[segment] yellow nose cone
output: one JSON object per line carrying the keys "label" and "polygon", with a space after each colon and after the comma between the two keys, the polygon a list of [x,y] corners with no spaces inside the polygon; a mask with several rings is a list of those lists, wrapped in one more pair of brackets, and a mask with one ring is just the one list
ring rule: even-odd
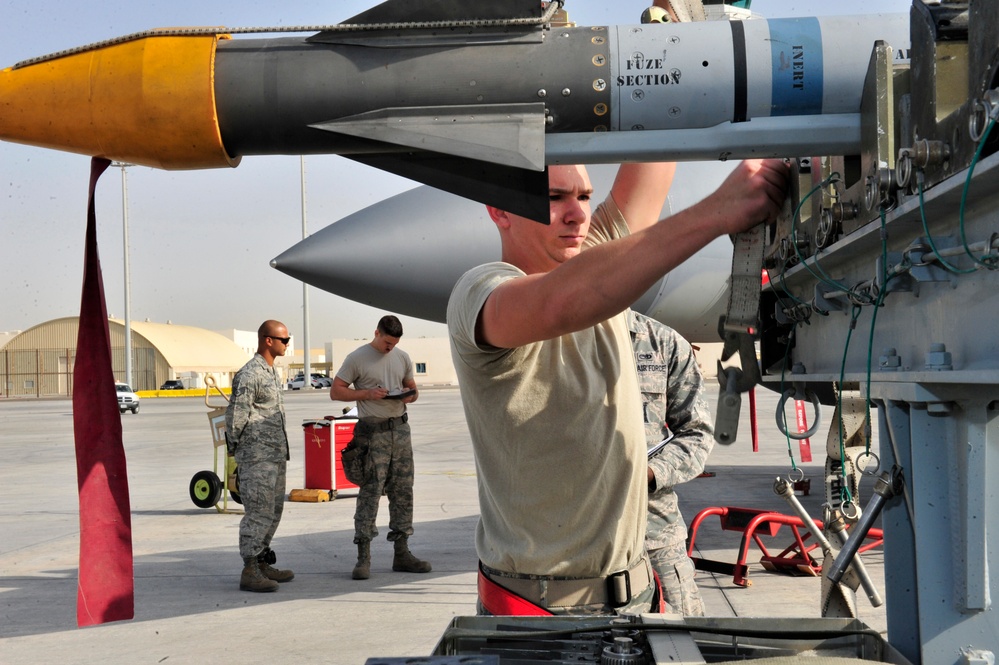
{"label": "yellow nose cone", "polygon": [[164,169],[194,169],[235,166],[239,160],[230,158],[223,147],[215,109],[213,66],[219,35],[150,36],[0,71],[0,139]]}

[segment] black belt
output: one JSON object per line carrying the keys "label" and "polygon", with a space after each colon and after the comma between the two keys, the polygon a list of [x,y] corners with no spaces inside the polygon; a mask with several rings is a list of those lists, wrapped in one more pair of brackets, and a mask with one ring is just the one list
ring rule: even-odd
{"label": "black belt", "polygon": [[408,422],[408,413],[404,413],[402,416],[398,417],[384,419],[366,418],[359,419],[364,424],[374,429],[383,431],[392,430],[399,426]]}

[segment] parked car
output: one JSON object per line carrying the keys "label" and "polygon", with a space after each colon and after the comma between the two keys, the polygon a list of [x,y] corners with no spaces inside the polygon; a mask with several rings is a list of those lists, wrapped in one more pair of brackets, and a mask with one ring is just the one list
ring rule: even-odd
{"label": "parked car", "polygon": [[160,386],[160,390],[184,390],[185,386],[183,385],[182,381],[178,380],[166,380],[164,384]]}
{"label": "parked car", "polygon": [[117,395],[118,405],[120,413],[124,414],[128,409],[134,414],[138,413],[140,405],[140,398],[134,392],[131,387],[123,383],[115,383]]}
{"label": "parked car", "polygon": [[[286,384],[289,390],[298,390],[305,386],[305,381],[304,374],[300,374]],[[313,389],[318,389],[324,387],[322,382],[313,375],[310,382]]]}
{"label": "parked car", "polygon": [[324,376],[320,374],[313,373],[312,376],[314,379],[318,379],[321,383],[323,387],[329,388],[332,384],[332,380],[328,377]]}

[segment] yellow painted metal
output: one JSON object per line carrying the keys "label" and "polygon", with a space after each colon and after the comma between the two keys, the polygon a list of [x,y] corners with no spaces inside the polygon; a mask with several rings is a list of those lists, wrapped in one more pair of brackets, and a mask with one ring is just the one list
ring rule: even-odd
{"label": "yellow painted metal", "polygon": [[229,157],[223,145],[216,112],[214,92],[214,63],[218,40],[228,38],[227,34],[187,36],[151,36],[0,72],[0,139],[165,169],[194,169],[236,166],[240,159]]}

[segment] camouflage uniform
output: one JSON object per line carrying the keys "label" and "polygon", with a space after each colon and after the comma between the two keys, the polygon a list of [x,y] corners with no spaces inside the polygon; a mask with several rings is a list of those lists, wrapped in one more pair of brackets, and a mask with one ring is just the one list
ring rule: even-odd
{"label": "camouflage uniform", "polygon": [[354,519],[355,527],[355,543],[364,540],[371,540],[379,534],[375,523],[380,499],[383,494],[389,499],[389,541],[406,538],[413,534],[412,524],[414,505],[413,493],[414,477],[414,465],[410,426],[395,419],[391,421],[394,425],[392,429],[380,429],[381,425],[376,419],[362,419],[355,425],[354,438],[360,446],[367,442],[368,450],[365,463],[365,479],[360,487],[357,499]]}
{"label": "camouflage uniform", "polygon": [[647,442],[650,448],[673,433],[675,438],[648,462],[655,476],[654,484],[650,482],[646,549],[663,586],[667,610],[691,616],[703,616],[703,603],[694,579],[694,567],[686,552],[687,528],[679,510],[675,486],[696,477],[702,472],[713,445],[712,427],[707,406],[702,397],[702,378],[690,344],[673,330],[651,318],[631,311],[629,320],[642,395]]}
{"label": "camouflage uniform", "polygon": [[239,493],[246,512],[240,523],[239,550],[244,562],[259,555],[269,547],[282,515],[285,496],[287,462],[290,457],[281,385],[275,371],[260,354],[256,355],[237,372],[233,380],[232,392],[226,414],[226,429],[230,444],[234,445],[239,479]]}

